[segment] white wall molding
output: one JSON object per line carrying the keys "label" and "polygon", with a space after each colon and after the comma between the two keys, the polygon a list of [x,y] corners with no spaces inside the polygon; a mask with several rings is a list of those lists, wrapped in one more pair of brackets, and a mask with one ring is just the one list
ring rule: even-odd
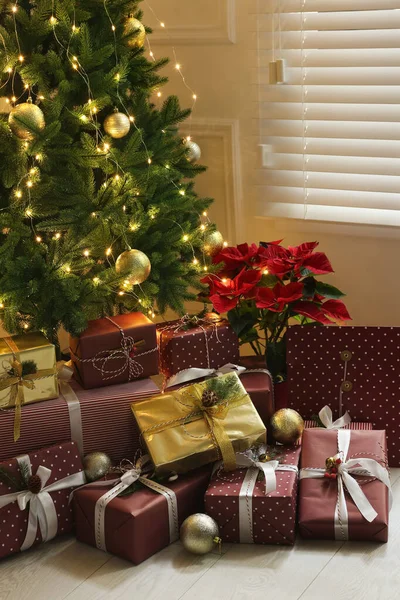
{"label": "white wall molding", "polygon": [[[201,147],[201,138],[208,138],[213,137],[221,138],[224,152],[224,183],[226,199],[225,214],[225,223],[221,224],[221,229],[223,228],[230,243],[233,244],[243,241],[245,233],[245,224],[243,216],[243,204],[242,171],[240,147],[240,127],[238,119],[210,118],[193,118],[191,122],[185,123],[186,127],[181,131],[185,135],[191,134],[195,140],[199,141]],[[210,190],[209,195],[213,195],[212,190]]]}
{"label": "white wall molding", "polygon": [[209,24],[200,26],[194,22],[177,26],[168,24],[168,30],[157,26],[153,27],[153,33],[151,36],[151,42],[155,44],[162,45],[187,44],[188,45],[209,44],[227,44],[236,43],[236,0],[217,0],[215,8],[215,12],[209,16],[214,19]]}

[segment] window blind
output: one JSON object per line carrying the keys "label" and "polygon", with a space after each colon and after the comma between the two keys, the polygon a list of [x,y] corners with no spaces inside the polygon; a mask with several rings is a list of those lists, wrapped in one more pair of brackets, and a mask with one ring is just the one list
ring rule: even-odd
{"label": "window blind", "polygon": [[[258,213],[266,216],[394,226],[400,226],[400,0],[260,0],[257,5],[257,25],[259,56],[258,95],[263,166],[258,177]],[[269,62],[279,58],[286,60],[286,83],[271,85],[269,81]]]}

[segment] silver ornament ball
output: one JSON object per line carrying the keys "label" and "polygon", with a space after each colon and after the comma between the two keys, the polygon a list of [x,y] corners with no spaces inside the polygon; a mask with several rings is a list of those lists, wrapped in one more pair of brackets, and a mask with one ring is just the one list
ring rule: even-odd
{"label": "silver ornament ball", "polygon": [[186,156],[188,161],[192,163],[197,162],[201,157],[201,150],[198,144],[194,142],[191,140],[185,139],[184,141],[184,145],[186,149]]}
{"label": "silver ornament ball", "polygon": [[110,459],[108,455],[102,452],[92,452],[84,457],[83,461],[83,465],[86,478],[89,482],[97,480],[102,478],[109,470],[112,464]]}
{"label": "silver ornament ball", "polygon": [[188,517],[183,523],[180,530],[180,537],[182,544],[187,551],[196,554],[207,554],[212,550],[217,542],[219,542],[219,529],[216,521],[206,514],[197,513]]}

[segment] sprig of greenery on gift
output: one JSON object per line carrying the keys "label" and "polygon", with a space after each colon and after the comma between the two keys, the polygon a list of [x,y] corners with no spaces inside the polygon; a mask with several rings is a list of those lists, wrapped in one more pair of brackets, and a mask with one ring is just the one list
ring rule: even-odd
{"label": "sprig of greenery on gift", "polygon": [[333,273],[333,267],[324,252],[315,252],[319,242],[310,242],[295,246],[283,247],[280,241],[256,244],[241,244],[236,247],[228,247],[213,257],[213,261],[218,269],[218,273],[207,275],[202,281],[206,286],[203,298],[211,302],[215,311],[221,314],[227,312],[229,321],[239,338],[241,344],[249,344],[256,355],[264,356],[268,367],[276,380],[284,379],[286,371],[286,332],[290,322],[306,325],[326,325],[334,323],[342,324],[351,318],[344,303],[341,299],[345,294],[335,286],[317,280],[317,276]]}

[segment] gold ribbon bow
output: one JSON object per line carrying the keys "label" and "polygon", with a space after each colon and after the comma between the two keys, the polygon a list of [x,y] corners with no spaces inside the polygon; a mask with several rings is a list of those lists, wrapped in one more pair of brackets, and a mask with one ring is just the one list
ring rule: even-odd
{"label": "gold ribbon bow", "polygon": [[23,367],[21,362],[14,356],[14,359],[10,363],[10,367],[15,375],[7,375],[0,380],[0,392],[10,387],[10,395],[5,404],[11,407],[15,406],[14,431],[14,443],[20,438],[21,414],[21,409],[25,400],[24,391],[25,388],[32,390],[35,386],[34,380],[51,376],[55,373],[55,369],[44,369],[32,374],[23,375]]}

